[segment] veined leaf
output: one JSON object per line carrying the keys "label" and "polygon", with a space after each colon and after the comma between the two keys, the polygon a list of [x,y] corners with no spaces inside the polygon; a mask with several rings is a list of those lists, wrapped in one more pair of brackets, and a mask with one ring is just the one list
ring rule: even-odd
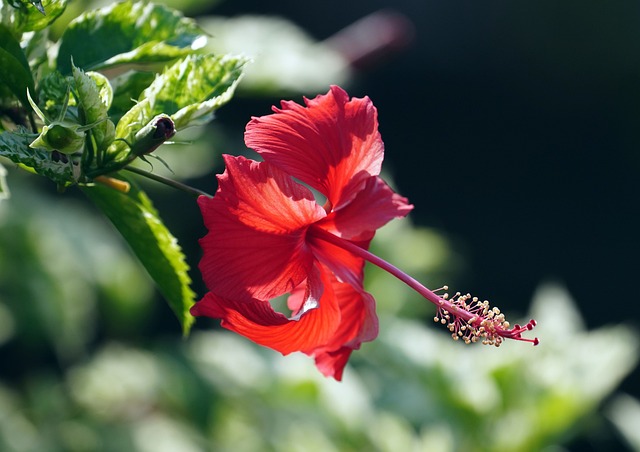
{"label": "veined leaf", "polygon": [[54,154],[46,149],[38,148],[30,148],[29,146],[36,136],[23,128],[19,128],[17,132],[13,132],[5,131],[0,134],[0,156],[6,157],[12,161],[22,166],[29,171],[45,176],[62,186],[67,186],[75,183],[79,174],[79,168],[66,158],[56,158]]}
{"label": "veined leaf", "polygon": [[189,308],[193,305],[195,295],[190,286],[191,280],[188,274],[188,268],[183,254],[176,240],[161,220],[146,193],[129,180],[119,175],[122,179],[131,184],[131,189],[127,194],[101,185],[82,187],[83,192],[105,213],[128,243],[155,282],[180,322],[184,335],[187,335],[193,322],[193,318],[189,313]]}
{"label": "veined leaf", "polygon": [[[234,56],[190,55],[165,69],[141,95],[138,102],[120,119],[116,128],[116,137],[124,139],[129,143],[134,143],[136,133],[157,115],[163,113],[169,115],[175,123],[176,130],[189,126],[201,124],[209,120],[217,109],[230,100],[241,77],[243,67],[247,62],[246,58]],[[118,155],[127,149],[127,145],[122,141],[115,141],[110,150],[111,155]]]}
{"label": "veined leaf", "polygon": [[0,84],[4,84],[16,97],[24,106],[28,107],[27,89],[34,91],[34,83],[30,68],[18,41],[16,40],[8,28],[0,23]]}
{"label": "veined leaf", "polygon": [[112,100],[113,94],[111,87],[107,78],[101,74],[93,72],[91,73],[86,73],[74,66],[73,73],[78,100],[84,114],[84,124],[97,123],[90,129],[93,135],[98,149],[103,149],[110,145],[115,136],[115,129],[114,125],[108,118],[108,110]]}
{"label": "veined leaf", "polygon": [[98,10],[86,12],[71,22],[60,39],[60,45],[57,61],[58,70],[65,74],[71,72],[71,58],[76,66],[89,70],[95,70],[126,63],[148,63],[169,61],[187,55],[205,44],[206,38],[194,20],[186,18],[177,11],[169,8],[144,1],[123,1]]}
{"label": "veined leaf", "polygon": [[49,0],[44,6],[46,14],[43,14],[35,5],[24,2],[13,2],[12,7],[5,1],[0,3],[0,22],[7,24],[11,24],[16,33],[41,30],[45,28],[52,23],[65,11],[68,0]]}
{"label": "veined leaf", "polygon": [[205,123],[211,119],[214,111],[230,100],[240,79],[247,60],[242,57],[232,56],[192,55],[166,69],[149,87],[143,94],[153,105],[154,114],[162,112],[171,116],[177,129]]}

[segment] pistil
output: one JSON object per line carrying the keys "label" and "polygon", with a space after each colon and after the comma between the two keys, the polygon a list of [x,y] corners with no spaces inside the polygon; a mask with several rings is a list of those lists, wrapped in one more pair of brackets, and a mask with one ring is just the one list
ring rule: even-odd
{"label": "pistil", "polygon": [[432,291],[398,268],[368,251],[319,227],[311,227],[308,232],[309,237],[324,241],[341,248],[381,268],[406,284],[437,307],[437,313],[434,320],[447,326],[455,340],[461,339],[467,343],[481,341],[486,344],[498,346],[506,339],[511,339],[529,342],[538,345],[538,338],[531,339],[522,337],[522,333],[532,330],[536,323],[532,318],[524,327],[517,324],[512,327],[498,308],[491,308],[488,301],[482,301],[468,294],[463,295],[457,292],[452,298],[446,293],[440,296],[436,292],[447,288]]}

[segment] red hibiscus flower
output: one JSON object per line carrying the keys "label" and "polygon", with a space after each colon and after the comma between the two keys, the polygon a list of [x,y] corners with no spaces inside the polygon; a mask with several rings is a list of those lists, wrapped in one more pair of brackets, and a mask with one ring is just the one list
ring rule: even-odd
{"label": "red hibiscus flower", "polygon": [[[524,340],[520,335],[535,324],[509,329],[502,315],[474,299],[464,296],[440,297],[394,267],[366,250],[376,230],[394,218],[406,216],[413,207],[379,178],[384,148],[378,129],[376,109],[368,98],[352,99],[340,87],[332,87],[327,94],[305,101],[305,106],[286,101],[270,115],[250,120],[245,133],[246,145],[258,152],[265,161],[259,162],[240,157],[224,156],[226,171],[218,177],[219,186],[214,198],[200,197],[199,203],[208,233],[200,242],[204,253],[199,267],[209,291],[191,310],[193,315],[220,318],[223,326],[256,342],[285,354],[300,351],[314,357],[320,372],[339,380],[351,352],[377,336],[378,328],[374,298],[362,288],[364,261],[370,261],[398,277],[438,306],[438,320],[447,323],[454,336],[469,341],[479,338],[498,345],[504,336]],[[286,294],[290,317],[275,311],[269,301]]]}

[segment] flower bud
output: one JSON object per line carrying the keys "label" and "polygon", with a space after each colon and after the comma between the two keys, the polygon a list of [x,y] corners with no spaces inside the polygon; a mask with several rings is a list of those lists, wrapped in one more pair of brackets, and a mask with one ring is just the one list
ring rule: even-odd
{"label": "flower bud", "polygon": [[167,114],[160,114],[155,117],[146,125],[135,134],[135,142],[131,144],[131,153],[137,156],[147,155],[151,153],[175,134],[175,126],[173,121]]}

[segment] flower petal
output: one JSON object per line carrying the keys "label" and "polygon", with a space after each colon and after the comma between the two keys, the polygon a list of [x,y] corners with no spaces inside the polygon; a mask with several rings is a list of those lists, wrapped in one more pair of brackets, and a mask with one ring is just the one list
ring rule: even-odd
{"label": "flower petal", "polygon": [[378,320],[375,310],[375,299],[360,287],[355,287],[350,284],[337,282],[334,277],[332,285],[340,310],[341,323],[328,344],[318,348],[313,353],[318,368],[325,376],[331,376],[340,382],[343,370],[353,349],[359,349],[362,342],[372,341],[378,336]]}
{"label": "flower petal", "polygon": [[265,162],[260,163],[240,157],[225,156],[226,172],[218,177],[219,187],[214,198],[200,197],[198,201],[209,234],[199,241],[204,252],[199,268],[207,287],[221,297],[240,300],[254,299],[267,300],[288,292],[306,278],[313,262],[313,257],[304,240],[307,226],[324,217],[326,213],[315,201],[310,191],[273,166]]}
{"label": "flower petal", "polygon": [[362,187],[363,180],[380,173],[384,150],[384,146],[378,131],[377,111],[368,97],[349,100],[348,93],[336,86],[332,86],[329,92],[314,99],[305,99],[305,107],[292,102],[282,102],[281,110],[274,107],[275,114],[253,118],[246,127],[245,140],[247,146],[257,151],[262,157],[325,195],[334,208],[338,208],[350,201]]}
{"label": "flower petal", "polygon": [[341,381],[344,369],[353,350],[352,348],[346,347],[342,347],[335,351],[321,353],[315,357],[315,364],[319,371],[324,375],[328,377],[332,377],[337,381]]}
{"label": "flower petal", "polygon": [[210,292],[190,309],[194,316],[205,316],[222,319],[221,326],[246,337],[259,344],[271,348],[284,354],[300,351],[310,354],[316,349],[331,341],[341,320],[340,311],[329,280],[329,275],[324,271],[322,275],[315,268],[310,274],[307,287],[307,299],[304,304],[309,307],[295,319],[289,319],[282,314],[274,311],[269,303],[261,300],[239,301],[220,297]]}
{"label": "flower petal", "polygon": [[372,238],[376,230],[395,218],[404,217],[413,209],[413,205],[409,204],[407,199],[394,192],[381,178],[375,176],[368,179],[364,187],[349,204],[338,210],[333,212],[317,225],[343,238],[354,240],[366,240]]}

